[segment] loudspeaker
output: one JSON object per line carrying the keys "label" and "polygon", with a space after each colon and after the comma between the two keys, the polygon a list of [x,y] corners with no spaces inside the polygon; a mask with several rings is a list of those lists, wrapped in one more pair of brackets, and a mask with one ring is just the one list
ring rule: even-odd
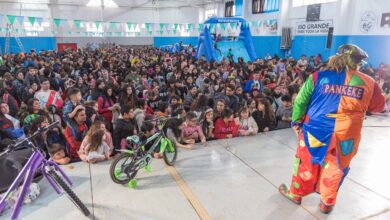
{"label": "loudspeaker", "polygon": [[308,5],[307,8],[307,12],[306,21],[318,21],[320,20],[321,4],[315,4],[311,5]]}
{"label": "loudspeaker", "polygon": [[333,35],[334,27],[329,27],[327,38],[326,47],[328,49],[330,49],[332,45]]}
{"label": "loudspeaker", "polygon": [[291,48],[291,28],[282,28],[281,47],[280,45],[281,50],[282,49],[287,49]]}

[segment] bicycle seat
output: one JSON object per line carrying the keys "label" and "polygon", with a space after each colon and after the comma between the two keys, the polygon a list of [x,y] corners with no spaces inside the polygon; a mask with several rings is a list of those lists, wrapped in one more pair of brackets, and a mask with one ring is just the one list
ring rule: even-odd
{"label": "bicycle seat", "polygon": [[139,141],[139,137],[136,135],[132,135],[134,136],[130,136],[126,138],[126,141],[130,144],[134,144],[138,145]]}

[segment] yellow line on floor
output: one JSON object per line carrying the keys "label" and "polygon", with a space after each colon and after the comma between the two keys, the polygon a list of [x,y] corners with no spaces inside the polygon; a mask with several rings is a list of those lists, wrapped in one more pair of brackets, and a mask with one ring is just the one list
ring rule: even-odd
{"label": "yellow line on floor", "polygon": [[203,207],[199,201],[192,192],[188,185],[185,182],[177,171],[173,166],[167,166],[166,168],[168,171],[172,176],[180,188],[184,195],[191,204],[198,215],[202,220],[211,220],[211,218],[208,214],[204,207]]}

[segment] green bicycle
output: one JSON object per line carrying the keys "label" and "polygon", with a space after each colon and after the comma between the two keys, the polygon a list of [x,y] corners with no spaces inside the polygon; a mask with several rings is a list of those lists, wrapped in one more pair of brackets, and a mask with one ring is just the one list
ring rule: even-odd
{"label": "green bicycle", "polygon": [[[166,119],[157,119],[157,127],[158,129],[155,134],[145,140],[140,142],[138,135],[130,136],[126,139],[128,147],[127,149],[119,150],[122,154],[113,161],[110,167],[110,176],[113,181],[118,184],[125,184],[129,183],[130,187],[134,188],[136,184],[135,177],[140,169],[144,168],[148,171],[150,171],[150,167],[149,165],[152,159],[152,156],[158,146],[160,146],[160,152],[163,156],[164,162],[169,166],[173,166],[176,160],[177,156],[177,148],[175,144],[167,137],[162,128],[163,126],[162,121],[166,121]],[[151,143],[153,144],[147,152],[144,146]]]}

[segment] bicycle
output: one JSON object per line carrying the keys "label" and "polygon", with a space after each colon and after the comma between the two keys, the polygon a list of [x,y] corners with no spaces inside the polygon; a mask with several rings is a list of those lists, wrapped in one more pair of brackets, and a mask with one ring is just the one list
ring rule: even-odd
{"label": "bicycle", "polygon": [[[160,151],[163,155],[164,161],[168,166],[173,166],[176,160],[177,156],[177,148],[175,144],[168,138],[167,138],[165,133],[162,129],[165,123],[167,119],[157,119],[157,129],[156,133],[141,143],[137,135],[130,136],[126,138],[127,144],[128,145],[127,149],[117,150],[123,153],[113,161],[110,167],[110,176],[113,181],[118,184],[124,184],[128,183],[133,188],[135,188],[136,182],[131,182],[135,177],[140,169],[145,168],[150,171],[149,165],[151,161],[154,152],[156,148],[160,145]],[[149,150],[145,153],[144,145],[153,143]],[[162,120],[164,123],[161,123]]]}
{"label": "bicycle", "polygon": [[60,123],[55,122],[51,124],[40,128],[32,135],[14,144],[8,146],[5,152],[1,153],[0,157],[18,149],[18,148],[31,147],[33,152],[26,164],[13,182],[0,201],[0,214],[4,211],[8,203],[7,200],[11,197],[13,192],[18,189],[24,178],[21,190],[12,211],[11,219],[17,219],[20,213],[23,203],[25,197],[28,192],[29,187],[37,171],[41,170],[43,175],[54,189],[59,195],[65,192],[69,198],[85,216],[89,216],[90,212],[83,203],[71,189],[72,183],[69,178],[59,166],[55,162],[46,159],[40,148],[33,143],[34,138],[55,127]]}

